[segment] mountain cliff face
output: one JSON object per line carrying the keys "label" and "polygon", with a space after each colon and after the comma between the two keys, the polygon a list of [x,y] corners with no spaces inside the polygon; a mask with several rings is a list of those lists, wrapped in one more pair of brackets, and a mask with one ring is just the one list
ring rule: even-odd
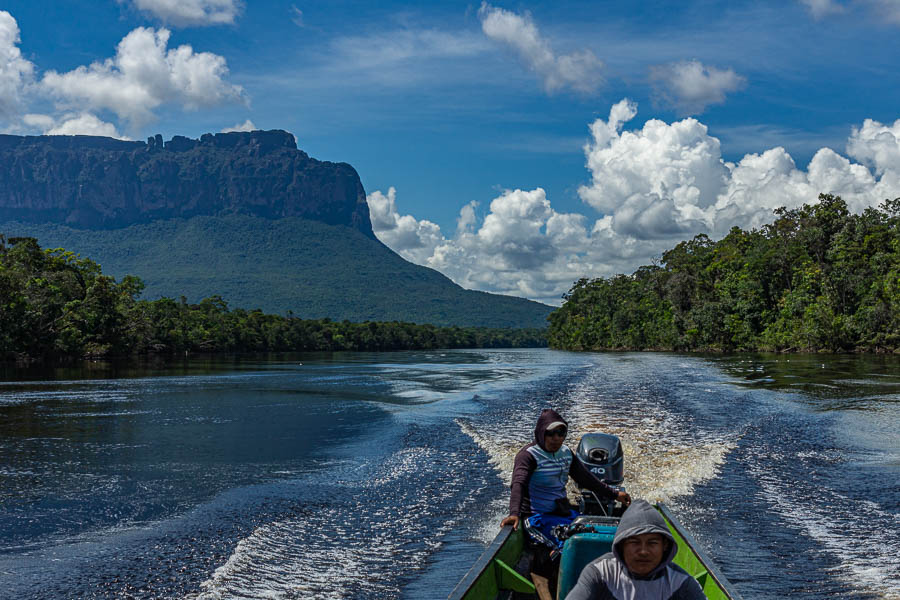
{"label": "mountain cliff face", "polygon": [[333,225],[349,226],[374,239],[363,187],[356,172],[349,164],[318,161],[297,148],[293,136],[283,130],[205,134],[198,140],[177,136],[165,143],[158,134],[145,143],[90,136],[26,136],[0,135],[0,221],[61,224],[82,229],[113,229],[165,219],[241,214],[272,219],[298,217]]}
{"label": "mountain cliff face", "polygon": [[199,141],[178,136],[165,143],[159,135],[143,143],[88,136],[0,136],[0,235],[36,237],[43,248],[64,248],[100,263],[105,273],[119,278],[130,273],[145,281],[144,297],[186,297],[191,303],[218,294],[237,307],[308,318],[390,321],[395,320],[448,325],[506,327],[544,327],[551,307],[528,300],[463,289],[436,271],[409,263],[381,243],[373,234],[364,189],[355,170],[347,164],[322,162],[297,149],[293,136],[281,130],[202,135]]}

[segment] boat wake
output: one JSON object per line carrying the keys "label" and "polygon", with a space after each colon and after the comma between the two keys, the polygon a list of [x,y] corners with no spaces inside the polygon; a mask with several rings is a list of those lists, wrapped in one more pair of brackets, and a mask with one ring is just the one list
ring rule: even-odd
{"label": "boat wake", "polygon": [[695,487],[716,477],[729,452],[734,448],[740,437],[739,433],[724,434],[719,431],[705,431],[688,417],[671,411],[651,394],[633,393],[615,398],[610,398],[600,392],[596,382],[590,376],[572,390],[569,414],[572,445],[586,433],[602,432],[618,436],[622,443],[625,459],[625,485],[632,497],[640,497],[652,502],[667,502],[677,497],[692,495]]}
{"label": "boat wake", "polygon": [[463,492],[464,479],[446,476],[463,468],[466,456],[458,452],[444,452],[436,448],[419,446],[400,449],[376,466],[369,462],[359,465],[356,475],[344,473],[337,480],[310,484],[327,490],[327,499],[303,504],[294,514],[260,526],[238,543],[231,555],[200,587],[201,591],[189,597],[198,600],[212,600],[228,598],[320,598],[332,600],[347,598],[394,598],[399,596],[403,583],[397,573],[414,573],[441,544],[442,537],[457,524],[458,519],[445,519],[443,515],[462,515],[475,498]]}
{"label": "boat wake", "polygon": [[[676,497],[692,495],[695,487],[716,477],[727,456],[740,438],[740,434],[705,431],[686,417],[670,411],[662,400],[643,390],[632,390],[618,382],[614,385],[599,379],[606,376],[605,370],[593,368],[567,386],[565,393],[554,399],[554,405],[568,421],[570,431],[567,442],[574,451],[583,434],[599,432],[617,435],[622,442],[625,455],[625,486],[631,495],[653,501],[669,501]],[[522,402],[514,413],[481,419],[455,419],[461,430],[486,452],[497,474],[508,487],[510,482],[515,456],[521,447],[530,442],[536,416],[541,408],[533,402]],[[476,536],[487,544],[496,535],[496,524],[507,512],[505,497],[497,501],[490,521],[484,524]],[[569,496],[577,497],[577,490],[572,485]]]}
{"label": "boat wake", "polygon": [[900,529],[900,515],[887,511],[876,502],[851,498],[842,493],[817,486],[813,489],[799,481],[787,486],[774,472],[767,470],[760,464],[755,464],[750,468],[760,485],[763,496],[771,503],[772,509],[791,526],[817,542],[819,550],[839,565],[832,568],[836,579],[849,583],[864,593],[873,594],[884,600],[900,600],[900,591],[896,588],[900,578],[900,542],[884,533]]}

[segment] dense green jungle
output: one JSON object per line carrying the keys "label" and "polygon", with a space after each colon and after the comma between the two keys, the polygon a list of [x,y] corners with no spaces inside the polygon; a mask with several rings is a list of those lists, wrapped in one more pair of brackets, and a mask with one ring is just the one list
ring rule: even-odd
{"label": "dense green jungle", "polygon": [[777,218],[772,224],[746,232],[736,227],[717,243],[701,234],[664,252],[658,264],[640,267],[631,275],[579,280],[566,295],[563,306],[551,314],[548,341],[552,348],[579,350],[770,351],[783,352],[900,352],[900,197],[853,215],[840,197],[822,193],[817,204],[775,211]]}
{"label": "dense green jungle", "polygon": [[360,322],[302,319],[264,313],[260,310],[230,309],[225,299],[215,295],[196,303],[166,297],[150,301],[139,299],[145,285],[139,278],[128,275],[118,280],[102,273],[100,264],[64,249],[42,249],[34,237],[0,237],[0,360],[26,362],[38,360],[51,361],[154,354],[169,355],[189,353],[428,349],[439,348],[546,347],[545,330],[472,327],[439,327],[401,322]]}

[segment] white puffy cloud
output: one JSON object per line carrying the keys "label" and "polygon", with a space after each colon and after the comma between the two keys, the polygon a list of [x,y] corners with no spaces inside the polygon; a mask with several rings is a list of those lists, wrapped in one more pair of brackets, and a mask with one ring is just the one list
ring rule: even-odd
{"label": "white puffy cloud", "polygon": [[847,155],[874,169],[876,175],[881,175],[900,164],[900,119],[896,120],[893,125],[885,125],[867,118],[860,129],[854,128],[847,145]]}
{"label": "white puffy cloud", "polygon": [[398,213],[396,205],[396,191],[391,187],[386,195],[377,190],[367,197],[374,230],[379,239],[408,260],[440,271],[464,287],[531,298],[558,304],[562,293],[568,289],[574,280],[598,266],[588,263],[584,254],[590,243],[583,215],[558,213],[552,209],[543,189],[506,191],[491,202],[488,214],[481,220],[476,213],[477,203],[471,202],[464,205],[460,211],[455,235],[447,239],[436,224]]}
{"label": "white puffy cloud", "polygon": [[244,123],[234,125],[230,127],[227,127],[221,130],[222,133],[237,132],[245,132],[254,131],[259,128],[248,118]]}
{"label": "white puffy cloud", "polygon": [[44,132],[48,135],[80,135],[103,136],[124,139],[128,139],[120,134],[112,123],[105,122],[94,115],[88,113],[84,113],[79,115],[66,116],[52,128]]}
{"label": "white puffy cloud", "polygon": [[43,132],[47,131],[55,126],[55,119],[49,115],[37,114],[33,114],[29,113],[24,115],[22,118],[23,123],[30,128],[35,128],[39,129]]}
{"label": "white puffy cloud", "polygon": [[[706,126],[694,119],[687,119],[670,125],[655,119],[647,121],[642,130],[621,132],[622,125],[636,115],[637,106],[626,99],[613,106],[608,121],[598,119],[590,126],[594,141],[586,147],[587,165],[592,174],[593,185],[580,187],[579,193],[586,202],[603,214],[617,213],[621,217],[620,208],[636,204],[635,195],[647,196],[641,203],[654,206],[655,218],[644,221],[644,238],[667,237],[671,232],[683,230],[677,223],[699,220],[703,210],[714,204],[727,176],[727,170],[721,159],[719,140],[708,135]],[[669,222],[665,222],[665,214],[670,216]],[[665,209],[662,204],[672,205]]]}
{"label": "white puffy cloud", "polygon": [[525,64],[541,78],[545,90],[550,94],[567,87],[583,93],[593,92],[603,83],[602,70],[603,64],[589,49],[565,55],[556,55],[548,42],[540,33],[536,25],[527,13],[523,16],[483,2],[478,13],[482,23],[482,30],[488,37],[511,47]]}
{"label": "white puffy cloud", "polygon": [[[856,163],[828,148],[817,151],[805,171],[799,169],[790,155],[781,147],[747,155],[735,164],[723,160],[718,139],[709,135],[706,126],[694,119],[686,119],[669,124],[656,120],[648,120],[641,130],[621,132],[623,111],[630,121],[636,114],[633,103],[624,100],[612,108],[608,121],[598,120],[590,126],[595,140],[585,148],[593,182],[579,189],[582,198],[601,212],[612,217],[609,226],[618,235],[644,240],[673,240],[687,233],[705,232],[720,237],[733,226],[756,227],[772,220],[772,209],[782,206],[794,207],[815,201],[820,192],[842,195],[853,211],[876,205],[885,198],[900,195],[900,121],[889,127],[870,120],[850,135],[847,155],[860,161]],[[645,198],[648,194],[655,196],[653,204]]]}
{"label": "white puffy cloud", "polygon": [[218,25],[234,23],[235,19],[242,9],[243,4],[238,0],[132,0],[135,7],[142,11],[153,15],[164,22],[177,27]]}
{"label": "white puffy cloud", "polygon": [[170,32],[165,29],[141,28],[129,32],[119,43],[115,57],[64,73],[49,70],[41,81],[41,87],[47,93],[58,99],[62,106],[71,106],[91,110],[108,110],[137,127],[152,120],[154,109],[165,103],[176,103],[189,110],[242,100],[242,88],[225,82],[228,71],[225,58],[206,52],[196,53],[189,44],[167,50]]}
{"label": "white puffy cloud", "polygon": [[426,220],[419,221],[410,215],[399,215],[396,205],[396,190],[391,186],[386,196],[378,190],[367,196],[373,229],[381,241],[409,260],[418,264],[425,264],[438,245],[443,239],[438,225]]}
{"label": "white puffy cloud", "polygon": [[891,126],[869,120],[850,134],[845,157],[830,148],[819,148],[804,171],[781,146],[746,155],[736,163],[723,160],[719,140],[710,135],[705,125],[691,118],[669,123],[651,118],[640,129],[626,130],[624,126],[637,115],[637,105],[625,99],[612,107],[608,119],[598,119],[590,125],[592,141],[584,147],[592,181],[578,190],[584,202],[598,211],[594,217],[554,211],[543,189],[506,191],[493,200],[485,217],[479,218],[474,201],[462,206],[455,234],[446,238],[436,224],[398,213],[394,188],[386,195],[376,191],[368,197],[375,234],[387,245],[411,261],[437,269],[464,287],[525,297],[556,304],[577,278],[629,273],[656,258],[682,240],[703,232],[718,240],[734,226],[754,229],[774,220],[773,209],[783,206],[791,208],[816,201],[819,193],[840,194],[854,213],[900,195],[900,119]]}
{"label": "white puffy cloud", "polygon": [[747,80],[730,69],[724,70],[705,65],[696,60],[691,60],[652,67],[650,76],[660,96],[684,114],[700,114],[710,105],[723,103],[727,93],[737,91],[745,86]]}
{"label": "white puffy cloud", "polygon": [[37,128],[45,135],[86,135],[112,137],[119,139],[129,139],[118,132],[112,123],[105,122],[94,115],[89,113],[82,113],[78,114],[70,113],[56,119],[48,115],[36,114],[28,114],[23,117],[23,121],[27,126]]}
{"label": "white puffy cloud", "polygon": [[19,114],[22,108],[22,98],[25,88],[32,80],[34,67],[31,62],[23,58],[18,47],[20,40],[20,31],[16,21],[9,12],[0,10],[0,118],[9,118]]}

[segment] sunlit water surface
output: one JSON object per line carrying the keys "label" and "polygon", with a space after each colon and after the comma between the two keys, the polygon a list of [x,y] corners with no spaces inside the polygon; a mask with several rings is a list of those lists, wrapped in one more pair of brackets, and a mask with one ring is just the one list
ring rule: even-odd
{"label": "sunlit water surface", "polygon": [[76,370],[2,372],[0,384],[0,598],[445,598],[494,534],[505,511],[513,455],[528,440],[541,407],[553,406],[571,421],[570,445],[585,432],[604,431],[621,436],[626,454],[626,483],[632,495],[667,502],[745,598],[900,598],[900,362],[896,358],[747,356],[707,357],[664,354],[570,354],[542,349],[281,356],[238,360],[209,360],[142,368],[89,365]]}

